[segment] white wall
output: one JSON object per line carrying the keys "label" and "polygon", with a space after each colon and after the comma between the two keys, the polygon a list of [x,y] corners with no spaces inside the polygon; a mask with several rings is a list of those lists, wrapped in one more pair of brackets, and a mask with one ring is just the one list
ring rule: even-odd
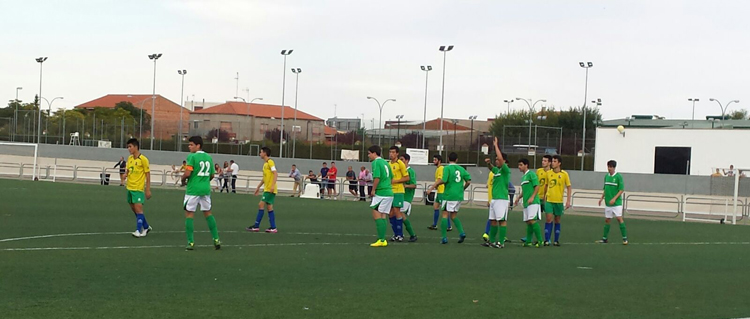
{"label": "white wall", "polygon": [[615,160],[619,163],[617,168],[619,172],[653,174],[655,147],[659,146],[682,147],[691,147],[691,175],[711,175],[711,168],[728,168],[731,164],[738,168],[750,168],[750,151],[745,145],[750,139],[750,130],[694,129],[660,129],[626,128],[624,137],[614,128],[597,128],[595,152],[595,170],[605,172],[607,160]]}

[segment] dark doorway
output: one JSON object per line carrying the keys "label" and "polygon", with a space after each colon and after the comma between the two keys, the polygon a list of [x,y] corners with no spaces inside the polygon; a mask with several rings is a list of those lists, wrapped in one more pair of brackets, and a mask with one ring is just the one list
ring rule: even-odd
{"label": "dark doorway", "polygon": [[691,147],[655,147],[654,174],[665,174],[688,175],[690,174]]}

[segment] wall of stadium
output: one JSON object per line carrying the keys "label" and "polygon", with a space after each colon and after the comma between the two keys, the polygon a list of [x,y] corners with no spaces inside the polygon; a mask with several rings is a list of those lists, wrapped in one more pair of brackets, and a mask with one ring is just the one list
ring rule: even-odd
{"label": "wall of stadium", "polygon": [[626,128],[624,137],[614,128],[597,128],[595,151],[595,171],[606,172],[606,161],[615,159],[618,163],[617,169],[621,172],[650,174],[654,173],[655,148],[668,146],[679,147],[691,147],[690,175],[699,175],[706,176],[712,173],[712,168],[728,168],[731,164],[738,168],[750,168],[750,151],[743,142],[750,140],[750,130],[692,129],[658,129]]}

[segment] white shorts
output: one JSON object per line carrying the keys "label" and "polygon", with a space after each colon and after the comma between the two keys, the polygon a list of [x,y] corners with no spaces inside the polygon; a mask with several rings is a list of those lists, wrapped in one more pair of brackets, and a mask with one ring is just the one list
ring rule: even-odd
{"label": "white shorts", "polygon": [[605,218],[609,218],[622,217],[622,214],[623,206],[617,206],[611,207],[607,206],[609,207],[605,207],[604,211],[605,213]]}
{"label": "white shorts", "polygon": [[184,200],[184,206],[183,204],[185,210],[190,212],[194,212],[197,210],[197,206],[200,205],[202,211],[211,211],[211,199],[210,195],[199,196],[189,195],[185,195]]}
{"label": "white shorts", "polygon": [[523,209],[524,221],[535,220],[541,220],[541,206],[538,204],[533,204],[529,205]]}
{"label": "white shorts", "polygon": [[489,220],[504,221],[507,219],[507,215],[510,202],[509,200],[495,199],[490,201],[489,214]]}
{"label": "white shorts", "polygon": [[389,214],[393,203],[393,197],[384,197],[376,195],[372,198],[372,201],[370,207],[371,208],[383,214]]}
{"label": "white shorts", "polygon": [[408,216],[410,215],[411,209],[411,203],[405,201],[404,200],[403,205],[400,209],[400,212],[404,213]]}
{"label": "white shorts", "polygon": [[444,211],[451,212],[451,213],[459,211],[461,203],[461,201],[443,201],[442,204],[441,209]]}

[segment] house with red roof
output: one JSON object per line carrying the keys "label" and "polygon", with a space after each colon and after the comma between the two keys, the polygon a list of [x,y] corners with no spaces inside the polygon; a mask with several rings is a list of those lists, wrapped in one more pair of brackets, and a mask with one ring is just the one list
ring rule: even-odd
{"label": "house with red roof", "polygon": [[[191,111],[160,95],[142,94],[109,94],[74,107],[77,109],[114,108],[116,104],[123,101],[132,103],[137,109],[142,109],[144,113],[151,115],[154,127],[154,135],[156,139],[171,139],[179,130],[180,115],[182,112],[182,120],[183,124],[182,135],[187,135],[190,116]],[[153,102],[154,114],[152,114],[152,100]],[[143,136],[147,136],[145,131]]]}
{"label": "house with red roof", "polygon": [[190,122],[190,135],[206,136],[213,130],[218,129],[229,133],[230,138],[239,140],[256,141],[262,140],[267,132],[281,128],[282,109],[284,121],[284,130],[290,134],[296,134],[297,140],[308,141],[321,141],[325,139],[325,124],[323,119],[287,106],[231,101],[225,103],[196,111],[191,113]]}

